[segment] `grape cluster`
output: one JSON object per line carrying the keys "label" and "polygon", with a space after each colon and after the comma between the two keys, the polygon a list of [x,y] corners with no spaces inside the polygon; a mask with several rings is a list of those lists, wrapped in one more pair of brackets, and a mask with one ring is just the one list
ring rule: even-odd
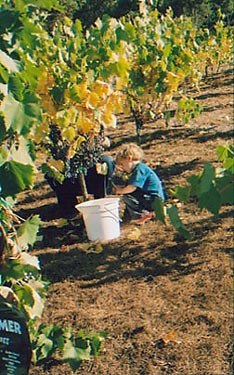
{"label": "grape cluster", "polygon": [[62,136],[61,131],[57,124],[50,123],[49,127],[50,131],[48,136],[50,140],[50,142],[48,146],[51,154],[54,159],[57,160],[61,160],[65,162],[67,162],[68,151],[69,147],[68,142],[63,140]]}
{"label": "grape cluster", "polygon": [[65,167],[65,178],[76,178],[81,171],[86,174],[88,169],[92,167],[97,163],[100,162],[101,157],[104,150],[103,141],[104,143],[104,130],[101,125],[99,133],[95,134],[90,133],[90,134],[83,135],[85,139],[80,145],[73,156],[70,158],[68,158],[69,145],[67,141],[63,139],[60,128],[55,124],[51,123],[49,127],[50,129],[49,136],[50,142],[48,146],[52,157],[56,160],[63,160]]}
{"label": "grape cluster", "polygon": [[95,135],[93,134],[86,135],[86,139],[82,142],[79,148],[76,152],[75,155],[68,160],[67,165],[66,177],[71,178],[76,178],[81,171],[86,174],[88,169],[92,167],[97,163],[100,162],[101,157],[104,150],[103,142],[104,138],[103,130],[101,129],[99,133]]}

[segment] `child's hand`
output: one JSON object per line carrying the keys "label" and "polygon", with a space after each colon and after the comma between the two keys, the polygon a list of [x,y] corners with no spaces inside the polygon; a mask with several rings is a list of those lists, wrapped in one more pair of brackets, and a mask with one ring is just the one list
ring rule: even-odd
{"label": "child's hand", "polygon": [[116,185],[112,184],[112,193],[115,194],[119,194],[119,190],[120,190]]}
{"label": "child's hand", "polygon": [[118,190],[117,186],[112,186],[112,190],[113,194],[117,194],[117,190]]}

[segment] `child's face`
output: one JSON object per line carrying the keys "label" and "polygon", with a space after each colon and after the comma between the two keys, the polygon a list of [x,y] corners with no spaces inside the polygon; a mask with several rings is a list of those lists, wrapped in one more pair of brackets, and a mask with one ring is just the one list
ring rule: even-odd
{"label": "child's face", "polygon": [[124,171],[128,173],[130,173],[132,168],[132,161],[129,159],[120,159],[117,164],[117,167]]}

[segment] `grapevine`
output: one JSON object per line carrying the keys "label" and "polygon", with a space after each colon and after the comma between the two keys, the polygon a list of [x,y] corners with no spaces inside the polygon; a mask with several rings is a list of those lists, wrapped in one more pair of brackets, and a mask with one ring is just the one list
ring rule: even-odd
{"label": "grapevine", "polygon": [[81,171],[85,174],[87,173],[88,169],[100,161],[104,150],[103,143],[104,137],[102,133],[95,135],[86,135],[79,148],[75,153],[74,156],[69,159],[67,163],[67,167],[65,171],[65,176],[69,178],[76,178]]}
{"label": "grapevine", "polygon": [[66,163],[68,155],[68,152],[69,146],[67,141],[62,139],[62,136],[60,128],[55,124],[50,123],[49,127],[50,131],[48,136],[51,142],[48,145],[50,152],[52,156],[55,160],[61,160]]}

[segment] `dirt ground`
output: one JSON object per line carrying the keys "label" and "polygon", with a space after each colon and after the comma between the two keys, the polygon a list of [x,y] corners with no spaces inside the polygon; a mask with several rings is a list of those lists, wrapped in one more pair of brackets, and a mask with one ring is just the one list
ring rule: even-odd
{"label": "dirt ground", "polygon": [[[96,246],[86,238],[86,233],[77,226],[68,222],[66,226],[61,226],[61,214],[54,195],[39,171],[34,189],[23,194],[17,208],[22,217],[27,217],[31,214],[39,214],[43,221],[39,239],[32,253],[39,257],[43,274],[50,282],[43,322],[71,326],[73,330],[105,330],[110,334],[103,344],[98,358],[84,364],[74,373],[86,375],[229,375],[233,374],[232,361],[233,307],[232,251],[233,245],[233,219],[231,206],[224,207],[216,220],[209,212],[199,210],[195,203],[179,204],[178,209],[181,218],[194,237],[189,241],[180,239],[173,228],[156,222],[150,222],[139,228],[140,234],[133,224],[121,223],[121,236],[117,239],[102,244],[102,252],[95,253]],[[177,185],[184,186],[187,177],[202,170],[205,160],[217,165],[215,150],[218,145],[230,143],[233,128],[232,75],[231,69],[223,67],[220,72],[208,77],[196,97],[205,110],[187,125],[180,125],[173,118],[167,128],[160,120],[145,125],[142,130],[142,146],[145,151],[147,163],[156,170],[163,183],[165,191],[170,203],[170,189]],[[135,125],[131,119],[122,118],[115,131],[108,133],[112,143],[110,152],[113,156],[121,143],[135,140]],[[31,367],[30,375],[72,375],[69,365],[52,360],[45,364]]]}

